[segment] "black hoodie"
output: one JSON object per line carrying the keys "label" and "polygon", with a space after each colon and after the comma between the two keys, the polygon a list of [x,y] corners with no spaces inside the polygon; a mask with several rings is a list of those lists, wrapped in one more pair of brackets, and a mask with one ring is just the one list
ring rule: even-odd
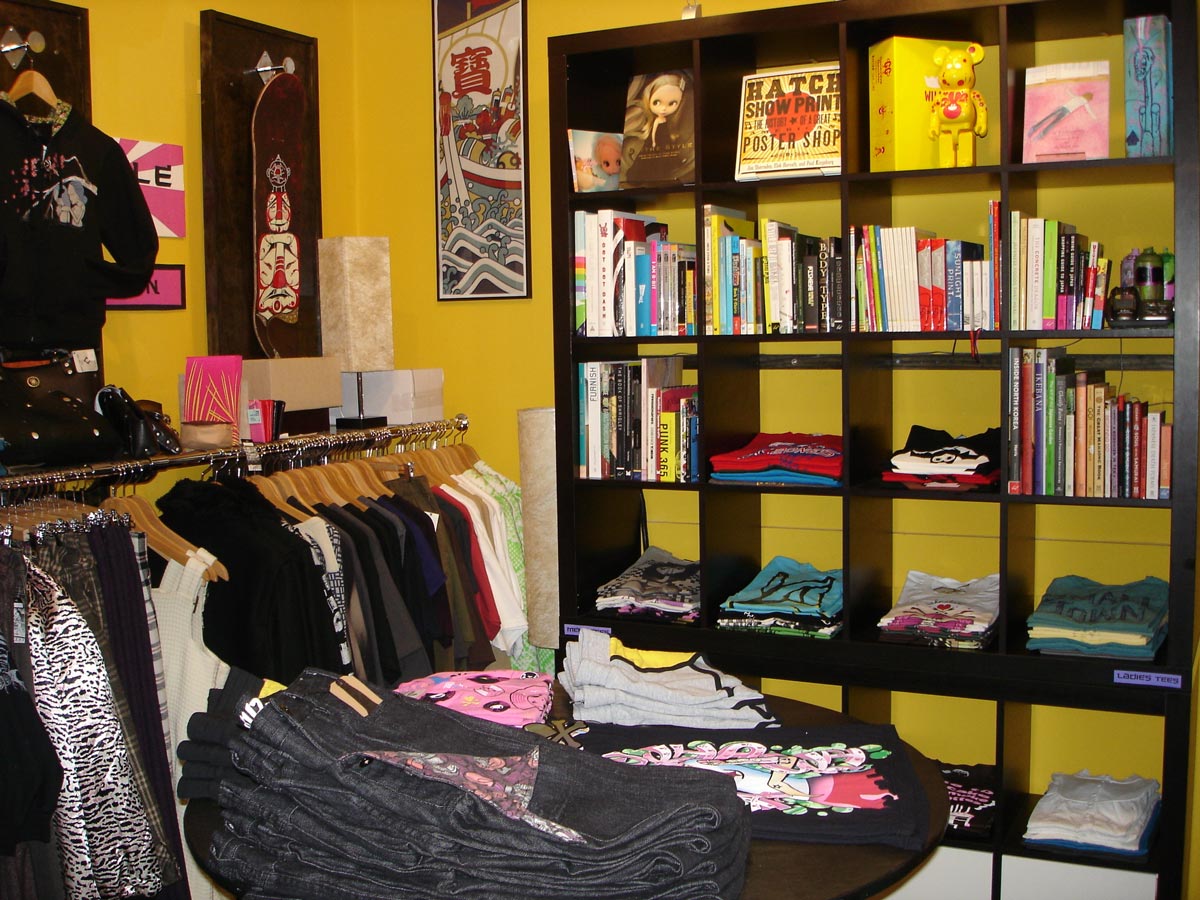
{"label": "black hoodie", "polygon": [[153,220],[129,162],[118,144],[62,101],[49,118],[29,120],[0,93],[0,347],[98,347],[105,316],[105,297],[133,297],[145,290],[152,273],[159,245]]}

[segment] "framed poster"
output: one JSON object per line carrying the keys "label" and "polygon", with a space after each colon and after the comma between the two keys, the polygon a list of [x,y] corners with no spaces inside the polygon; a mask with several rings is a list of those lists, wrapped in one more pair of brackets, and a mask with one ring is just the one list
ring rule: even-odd
{"label": "framed poster", "polygon": [[524,0],[434,0],[434,71],[438,230],[438,300],[526,298],[530,296],[527,234],[527,141],[525,123]]}
{"label": "framed poster", "polygon": [[137,296],[125,298],[107,298],[105,307],[110,310],[173,310],[186,308],[184,265],[178,264],[160,264],[155,266],[153,274],[144,291]]}

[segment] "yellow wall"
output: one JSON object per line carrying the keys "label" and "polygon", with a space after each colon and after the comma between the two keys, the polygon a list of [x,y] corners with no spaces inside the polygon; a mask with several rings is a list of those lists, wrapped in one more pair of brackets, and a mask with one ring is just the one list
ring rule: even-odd
{"label": "yellow wall", "polygon": [[[396,366],[444,368],[446,413],[467,412],[471,418],[470,441],[485,458],[515,478],[518,474],[516,410],[552,404],[550,213],[549,209],[546,39],[557,34],[678,19],[683,0],[611,0],[603,5],[527,0],[529,231],[531,300],[437,303],[432,139],[431,6],[428,0],[295,0],[267,5],[258,0],[224,0],[220,11],[317,38],[319,47],[322,184],[324,235],[387,235],[391,238]],[[137,396],[160,399],[177,415],[176,382],[186,356],[207,353],[206,341],[201,169],[199,17],[213,0],[80,0],[90,14],[94,122],[109,134],[181,144],[185,146],[188,237],[163,240],[159,261],[186,264],[186,311],[111,313],[105,332],[107,376]],[[1143,724],[1135,717],[1111,717],[1096,724],[1094,715],[1034,709],[1034,726],[1044,735],[1030,775],[1034,791],[1049,769],[1096,763],[1093,744],[1075,745],[1080,733],[1104,740],[1118,730],[1149,751],[1128,756],[1126,769],[1155,775],[1161,731],[1156,720]],[[990,705],[896,694],[892,712],[904,719],[903,730],[929,755],[987,757],[992,742]],[[838,537],[834,528],[797,532],[773,506],[764,510],[771,552],[782,552],[795,541],[808,542],[821,559],[837,556]],[[666,534],[682,542],[694,539],[694,506],[675,498],[661,506],[658,522]],[[792,4],[787,0],[703,0],[707,16]],[[982,567],[994,542],[994,522],[967,523]],[[826,686],[777,686],[836,706],[837,692]],[[954,709],[953,719],[972,723],[973,736],[946,734],[946,708]],[[913,546],[919,546],[932,530],[915,519]],[[764,398],[780,392],[765,375]],[[1155,558],[1166,550],[1154,541],[1147,548]],[[1200,863],[1193,838],[1190,869]],[[154,494],[174,478],[162,478],[150,491]],[[938,573],[969,577],[983,571]]]}

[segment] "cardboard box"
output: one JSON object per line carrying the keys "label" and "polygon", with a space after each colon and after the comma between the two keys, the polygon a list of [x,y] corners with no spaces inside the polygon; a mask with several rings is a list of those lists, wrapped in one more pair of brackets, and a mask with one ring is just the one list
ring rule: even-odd
{"label": "cardboard box", "polygon": [[315,357],[278,358],[242,361],[242,377],[247,400],[264,399],[281,400],[286,404],[285,411],[335,407],[341,403],[340,361],[333,356]]}
{"label": "cardboard box", "polygon": [[[953,49],[971,43],[971,35],[959,41],[893,36],[871,46],[868,55],[870,170],[874,172],[934,168],[939,168],[938,142],[930,137],[931,107],[937,89],[939,68],[934,61],[937,49],[945,45]],[[985,56],[975,69],[975,90],[981,93],[989,109],[989,134],[999,133],[999,49],[994,46],[984,46]],[[976,137],[976,165],[998,164],[999,159],[999,141]]]}
{"label": "cardboard box", "polygon": [[[401,425],[444,419],[443,396],[444,373],[442,369],[412,369],[363,373],[363,417],[385,416],[389,425]],[[355,417],[359,415],[357,395],[357,373],[345,372],[341,374],[341,407],[330,410],[330,424],[338,417]]]}

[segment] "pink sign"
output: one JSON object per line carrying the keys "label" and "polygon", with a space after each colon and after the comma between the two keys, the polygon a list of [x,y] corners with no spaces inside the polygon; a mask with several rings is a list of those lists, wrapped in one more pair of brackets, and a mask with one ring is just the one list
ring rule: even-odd
{"label": "pink sign", "polygon": [[157,233],[161,237],[184,237],[186,233],[186,214],[183,169],[183,149],[182,145],[118,138],[118,142],[131,164],[153,217]]}
{"label": "pink sign", "polygon": [[109,309],[185,309],[184,265],[157,265],[146,289],[142,294],[127,298],[108,298],[105,305]]}

